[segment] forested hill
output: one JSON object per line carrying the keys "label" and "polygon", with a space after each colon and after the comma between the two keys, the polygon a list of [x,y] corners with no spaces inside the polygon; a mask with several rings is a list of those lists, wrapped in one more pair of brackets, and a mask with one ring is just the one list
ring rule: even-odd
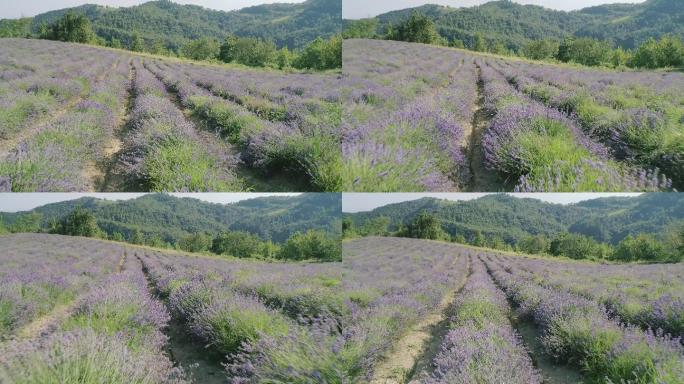
{"label": "forested hill", "polygon": [[440,34],[450,40],[460,39],[468,46],[472,46],[476,34],[481,33],[486,39],[502,41],[507,47],[518,50],[529,41],[550,38],[560,39],[570,35],[612,40],[618,46],[625,48],[634,48],[651,37],[657,38],[670,33],[684,37],[684,2],[680,0],[648,0],[643,3],[602,5],[571,12],[558,11],[533,5],[523,5],[507,0],[501,0],[467,8],[456,8],[437,5],[428,5],[391,12],[377,16],[381,29],[408,17],[412,11],[419,11],[434,20]]}
{"label": "forested hill", "polygon": [[[70,10],[84,14],[92,22],[95,33],[106,40],[117,39],[125,44],[133,38],[133,33],[136,32],[149,43],[159,41],[165,46],[175,51],[190,39],[196,39],[202,37],[211,37],[221,40],[229,33],[245,37],[260,37],[274,41],[280,47],[301,48],[318,37],[326,38],[341,32],[341,0],[309,0],[298,4],[282,3],[260,5],[229,12],[213,10],[193,5],[181,5],[168,0],[159,0],[145,3],[137,6],[117,8],[88,4],[73,8],[57,10],[38,15],[28,20],[26,26],[32,33],[37,34],[41,25],[53,23]],[[9,25],[12,21],[0,20],[0,32],[3,28],[3,22]]]}
{"label": "forested hill", "polygon": [[384,216],[389,218],[392,231],[400,225],[409,223],[418,213],[424,211],[430,212],[438,218],[444,230],[453,235],[459,233],[469,238],[478,230],[484,235],[500,236],[508,242],[514,243],[526,236],[537,234],[553,235],[566,231],[588,235],[600,241],[616,244],[629,234],[646,233],[661,233],[675,225],[684,224],[684,194],[676,193],[652,193],[629,198],[623,197],[601,198],[570,205],[551,204],[535,199],[522,199],[503,194],[486,196],[476,200],[458,202],[428,198],[384,206],[369,212],[363,212],[345,215],[353,220],[355,226],[362,226],[370,220]]}
{"label": "forested hill", "polygon": [[308,193],[297,196],[256,198],[231,204],[215,204],[189,198],[179,198],[163,194],[150,194],[134,199],[122,201],[113,201],[90,198],[84,198],[41,206],[29,212],[11,213],[0,213],[0,219],[8,226],[13,224],[17,219],[30,214],[39,214],[42,227],[47,229],[51,221],[59,220],[70,213],[77,207],[81,207],[93,213],[99,226],[108,234],[119,232],[125,236],[136,229],[148,235],[158,235],[166,241],[176,240],[193,233],[208,233],[213,235],[226,230],[241,230],[256,234],[265,239],[282,242],[295,232],[311,229],[319,229],[336,236],[340,234],[341,216],[341,194]]}

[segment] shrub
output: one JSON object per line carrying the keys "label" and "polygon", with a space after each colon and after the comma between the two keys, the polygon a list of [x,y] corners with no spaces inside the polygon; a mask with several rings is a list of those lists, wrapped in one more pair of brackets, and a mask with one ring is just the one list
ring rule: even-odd
{"label": "shrub", "polygon": [[276,255],[277,259],[294,260],[307,260],[332,261],[341,261],[342,258],[341,241],[336,238],[328,237],[324,232],[317,230],[310,230],[304,233],[298,232],[289,238]]}

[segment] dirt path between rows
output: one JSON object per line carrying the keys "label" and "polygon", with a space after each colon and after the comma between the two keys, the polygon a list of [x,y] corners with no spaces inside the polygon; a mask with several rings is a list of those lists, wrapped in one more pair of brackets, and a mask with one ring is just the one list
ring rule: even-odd
{"label": "dirt path between rows", "polygon": [[[173,363],[175,367],[181,367],[185,373],[189,375],[192,382],[206,384],[224,384],[227,380],[227,374],[222,365],[222,361],[224,356],[212,350],[208,349],[201,343],[194,339],[188,331],[187,324],[179,319],[172,319],[163,333],[168,337],[166,348],[166,352]],[[134,255],[140,263],[141,270],[147,282],[149,292],[152,297],[166,305],[160,296],[156,286],[151,277],[147,267],[138,254]]]}
{"label": "dirt path between rows", "polygon": [[468,142],[467,156],[470,172],[470,180],[465,189],[469,192],[493,192],[502,190],[502,184],[495,172],[486,168],[485,163],[484,149],[482,145],[482,139],[488,123],[489,119],[488,113],[484,107],[484,94],[483,90],[484,86],[481,74],[482,70],[479,64],[475,64],[477,68],[478,77],[477,82],[477,101],[470,127],[466,128],[466,135]]}
{"label": "dirt path between rows", "polygon": [[467,264],[468,272],[463,280],[459,282],[458,287],[445,295],[434,311],[426,316],[396,343],[385,359],[376,366],[370,384],[400,384],[408,382],[413,375],[428,367],[439,347],[442,337],[448,332],[448,314],[454,300],[465,284],[470,274],[470,262],[468,259]]}
{"label": "dirt path between rows", "polygon": [[97,191],[123,191],[125,187],[124,175],[119,175],[116,171],[116,167],[119,161],[125,138],[129,133],[131,128],[130,115],[133,108],[136,96],[135,92],[136,70],[133,64],[133,58],[129,58],[129,87],[127,91],[127,96],[124,104],[119,123],[116,130],[104,149],[104,157],[97,166],[99,171],[91,176]]}

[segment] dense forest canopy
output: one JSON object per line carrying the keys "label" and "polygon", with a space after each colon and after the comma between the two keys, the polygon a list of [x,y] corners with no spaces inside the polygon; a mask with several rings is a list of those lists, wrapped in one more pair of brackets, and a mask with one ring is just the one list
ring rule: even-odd
{"label": "dense forest canopy", "polygon": [[[508,49],[518,52],[531,41],[551,38],[561,40],[568,36],[587,37],[602,40],[611,40],[618,48],[633,49],[653,38],[658,39],[669,34],[684,38],[684,8],[680,0],[650,0],[636,4],[617,4],[597,6],[570,12],[558,11],[533,5],[523,5],[507,0],[500,0],[473,7],[463,8],[455,8],[429,4],[419,7],[385,13],[376,17],[377,23],[374,32],[384,34],[395,25],[417,11],[433,20],[440,35],[450,41],[460,41],[472,50],[479,35],[483,36],[489,43],[500,42]],[[348,20],[347,25],[357,23]]]}
{"label": "dense forest canopy", "polygon": [[503,194],[486,196],[476,200],[458,202],[428,198],[384,206],[369,212],[346,213],[345,217],[352,220],[355,227],[387,225],[388,230],[395,231],[401,226],[408,226],[416,216],[425,211],[434,215],[439,221],[444,231],[451,236],[462,234],[467,240],[479,233],[486,237],[499,237],[511,244],[517,243],[527,236],[541,234],[550,236],[564,232],[576,233],[589,236],[600,242],[616,244],[629,235],[636,235],[640,233],[664,233],[668,228],[684,224],[684,196],[677,193],[652,193],[633,197],[615,197],[595,199],[569,205],[551,204],[536,199],[518,198]]}
{"label": "dense forest canopy", "polygon": [[[283,243],[296,232],[305,232],[311,229],[319,230],[332,236],[339,237],[341,221],[341,198],[339,194],[323,194],[311,193],[292,197],[265,197],[242,201],[231,204],[214,204],[190,198],[178,198],[163,194],[150,194],[139,198],[122,201],[111,201],[92,198],[84,198],[41,206],[29,212],[7,213],[0,213],[0,223],[7,228],[31,227],[21,231],[48,230],[73,213],[76,208],[92,213],[102,231],[110,238],[117,232],[126,240],[130,240],[136,232],[145,238],[158,238],[165,243],[175,244],[197,233],[215,235],[227,231],[239,231],[251,233],[263,240],[269,240],[275,243]],[[38,219],[35,225],[32,218]]]}
{"label": "dense forest canopy", "polygon": [[341,32],[341,0],[308,0],[302,3],[294,4],[281,3],[260,5],[229,12],[212,10],[193,5],[181,5],[168,0],[158,0],[131,7],[110,7],[88,4],[73,8],[52,11],[29,18],[14,20],[0,20],[0,37],[24,37],[28,35],[38,36],[45,25],[51,25],[69,11],[84,15],[91,21],[93,30],[98,37],[108,42],[117,41],[128,47],[137,38],[142,38],[147,46],[159,44],[176,53],[188,41],[202,38],[212,38],[221,41],[229,34],[240,36],[256,37],[274,42],[278,47],[287,47],[291,49],[303,48],[317,38],[329,38]]}

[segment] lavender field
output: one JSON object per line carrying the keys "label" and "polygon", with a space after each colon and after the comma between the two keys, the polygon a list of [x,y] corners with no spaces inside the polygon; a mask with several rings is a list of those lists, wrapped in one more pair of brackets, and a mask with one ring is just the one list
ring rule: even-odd
{"label": "lavender field", "polygon": [[330,191],[340,189],[340,171],[339,128],[341,124],[341,107],[336,75],[260,71],[137,55],[129,52],[40,40],[4,39],[0,51],[0,191],[200,191],[295,190]]}
{"label": "lavender field", "polygon": [[658,265],[615,264],[611,265],[530,257],[426,240],[369,237],[345,242],[344,266],[350,270],[347,286],[357,289],[357,324],[354,328],[358,334],[378,334],[377,341],[367,339],[359,345],[373,345],[364,356],[355,381],[376,383],[681,383],[684,379],[684,286],[684,264]]}
{"label": "lavender field", "polygon": [[343,319],[352,316],[349,305],[337,291],[341,284],[343,271],[339,263],[271,263],[199,256],[79,238],[36,234],[0,236],[0,244],[4,250],[0,273],[0,382],[7,383],[77,382],[82,383],[165,383],[350,382],[338,351],[345,346],[346,331],[342,330]]}
{"label": "lavender field", "polygon": [[684,182],[684,74],[675,72],[622,72],[538,63],[427,45],[381,40],[345,40],[342,90],[344,103],[342,137],[344,191],[506,191],[537,192],[682,190]]}

